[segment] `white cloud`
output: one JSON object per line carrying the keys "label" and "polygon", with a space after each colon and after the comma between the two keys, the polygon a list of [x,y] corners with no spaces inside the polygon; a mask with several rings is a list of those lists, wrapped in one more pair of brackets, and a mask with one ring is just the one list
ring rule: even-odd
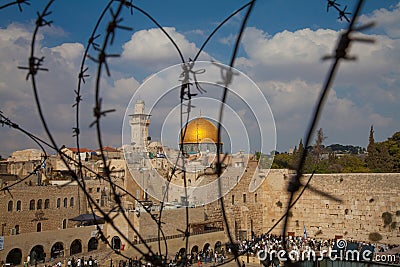
{"label": "white cloud", "polygon": [[193,30],[187,31],[186,30],[185,35],[195,34],[193,35],[198,35],[204,37],[205,35],[205,34],[204,30],[199,29],[195,29]]}
{"label": "white cloud", "polygon": [[[243,39],[243,46],[247,56],[241,58],[237,61],[238,67],[244,70],[257,82],[269,101],[276,120],[278,139],[278,146],[295,145],[305,132],[316,101],[329,68],[330,62],[321,63],[320,59],[325,55],[333,52],[340,33],[335,31],[322,29],[316,30],[304,29],[293,32],[284,31],[271,36],[258,28],[248,28]],[[400,100],[398,89],[400,85],[400,71],[397,67],[400,61],[400,41],[381,35],[369,35],[357,34],[363,37],[373,38],[377,41],[374,45],[358,43],[353,43],[348,51],[350,55],[357,55],[360,59],[355,62],[348,62],[342,61],[330,92],[328,100],[323,110],[320,125],[323,125],[328,136],[334,136],[330,141],[345,142],[360,145],[365,145],[367,141],[359,138],[367,133],[369,125],[373,124],[388,136],[399,129],[400,122],[396,112],[396,105]]]}
{"label": "white cloud", "polygon": [[393,10],[388,10],[384,8],[379,9],[374,11],[370,14],[360,16],[359,21],[364,24],[364,23],[368,23],[372,21],[376,21],[376,28],[381,29],[388,35],[392,38],[400,38],[400,1],[393,8]]}
{"label": "white cloud", "polygon": [[[181,63],[180,55],[172,43],[160,29],[150,29],[148,30],[142,30],[134,33],[129,41],[123,45],[122,59],[127,61],[129,60],[133,61],[133,64],[152,70],[158,70],[173,65]],[[185,36],[177,32],[175,28],[171,27],[164,27],[165,31],[170,35],[181,51],[185,60],[192,58],[197,54],[198,49],[194,43],[188,41]],[[202,58],[205,59],[211,59],[207,54],[203,53]]]}
{"label": "white cloud", "polygon": [[[72,130],[75,125],[75,110],[72,106],[76,97],[74,91],[77,86],[78,74],[83,54],[84,45],[77,43],[65,43],[52,47],[47,47],[42,45],[39,38],[35,52],[36,57],[44,57],[43,67],[50,71],[41,71],[35,76],[40,100],[46,121],[58,144],[65,144],[69,146],[76,146]],[[45,139],[47,135],[44,131],[38,113],[32,92],[31,81],[26,79],[27,70],[19,70],[17,66],[26,66],[29,57],[32,34],[28,28],[22,25],[12,24],[4,29],[0,29],[0,46],[1,50],[0,57],[0,110],[8,117],[23,128]],[[117,78],[101,78],[101,96],[104,109],[113,108],[117,110],[102,118],[104,144],[118,146],[121,142],[121,135],[122,119],[125,112],[125,108],[139,83],[133,78],[124,78],[122,74],[113,72]],[[94,137],[96,133],[94,128],[89,128],[89,124],[93,121],[95,66],[92,61],[87,61],[90,77],[86,78],[86,84],[82,85],[82,101],[80,106],[81,146],[95,148],[99,145]],[[0,137],[3,141],[0,154],[6,157],[11,151],[30,147],[37,147],[28,138],[12,129],[6,128],[0,128]]]}
{"label": "white cloud", "polygon": [[73,60],[80,59],[82,56],[83,50],[84,48],[82,44],[78,43],[65,43],[61,45],[53,48],[50,50],[54,53],[60,53],[60,56],[69,60]]}
{"label": "white cloud", "polygon": [[236,36],[233,34],[229,34],[229,35],[225,37],[221,37],[219,40],[219,42],[226,45],[230,45],[234,43],[236,39]]}
{"label": "white cloud", "polygon": [[[358,56],[359,60],[355,62],[342,62],[322,114],[320,125],[329,137],[327,143],[336,142],[366,145],[369,126],[373,123],[376,129],[377,140],[381,139],[378,134],[385,138],[399,130],[400,122],[397,112],[400,99],[400,71],[398,67],[400,62],[399,17],[400,3],[392,10],[381,9],[359,19],[362,23],[377,20],[379,26],[389,35],[357,35],[376,39],[376,44],[353,43],[349,50],[349,54]],[[302,29],[294,32],[282,31],[272,36],[259,28],[251,27],[246,30],[242,40],[242,47],[246,54],[236,61],[237,66],[257,82],[270,104],[276,120],[279,150],[286,150],[288,146],[295,145],[303,135],[331,62],[320,62],[322,56],[333,53],[340,32],[328,29]],[[52,130],[60,144],[74,145],[72,131],[75,121],[75,112],[72,106],[75,96],[73,91],[76,87],[79,68],[83,50],[83,45],[79,43],[64,43],[54,47],[45,47],[42,43],[43,35],[39,33],[37,45],[37,56],[45,56],[44,65],[50,72],[40,72],[37,77],[39,91],[46,117]],[[33,99],[30,81],[25,81],[26,71],[17,70],[17,66],[26,66],[29,55],[29,48],[32,32],[22,25],[12,24],[0,31],[0,102],[1,110],[22,126],[44,136]],[[135,32],[124,46],[121,58],[110,62],[110,67],[122,69],[132,63],[134,68],[139,68],[146,71],[154,71],[182,62],[175,48],[159,28]],[[121,125],[126,106],[139,84],[135,79],[112,69],[112,77],[101,77],[101,94],[104,109],[116,108],[116,112],[107,114],[102,120],[102,128],[104,132],[104,143],[108,145],[119,145],[121,141]],[[82,145],[94,148],[98,146],[94,137],[95,131],[87,127],[93,120],[95,66],[89,66],[90,76],[82,89],[83,100],[81,108]],[[173,27],[165,28],[181,49],[186,60],[197,53],[198,47]],[[13,150],[27,147],[26,138],[15,134],[10,129],[1,129],[0,136],[5,141],[2,149]],[[169,89],[168,84],[179,85],[179,72],[154,82],[162,88]],[[214,81],[220,80],[220,73],[206,73],[207,79]],[[253,92],[245,87],[241,93],[251,99]],[[233,40],[232,35],[219,40],[228,44]],[[204,34],[200,31],[195,30],[187,34]],[[209,55],[204,53],[202,59],[210,59]],[[256,106],[261,102],[255,99]],[[365,136],[365,140],[359,137]]]}

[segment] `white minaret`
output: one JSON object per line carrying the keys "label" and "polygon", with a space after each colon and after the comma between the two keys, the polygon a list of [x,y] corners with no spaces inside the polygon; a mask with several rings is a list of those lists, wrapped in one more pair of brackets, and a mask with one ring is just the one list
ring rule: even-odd
{"label": "white minaret", "polygon": [[150,123],[149,117],[150,115],[144,113],[145,109],[145,104],[143,100],[137,100],[134,107],[134,114],[130,115],[131,137],[131,144],[133,148],[140,151],[144,151],[148,144],[148,127]]}

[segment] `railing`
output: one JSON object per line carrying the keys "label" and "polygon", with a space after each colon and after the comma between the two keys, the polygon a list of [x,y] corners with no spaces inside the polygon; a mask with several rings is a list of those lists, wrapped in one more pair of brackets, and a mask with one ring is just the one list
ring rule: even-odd
{"label": "railing", "polygon": [[[139,241],[133,242],[136,244],[148,243],[161,241],[162,240],[167,240],[179,238],[184,238],[186,234],[182,233],[180,234],[172,235],[163,237],[157,238],[158,237],[154,238],[145,239],[144,242]],[[215,232],[224,231],[224,229],[222,228],[215,228],[213,229],[206,230],[204,231],[194,232],[190,233],[190,236],[206,234]]]}

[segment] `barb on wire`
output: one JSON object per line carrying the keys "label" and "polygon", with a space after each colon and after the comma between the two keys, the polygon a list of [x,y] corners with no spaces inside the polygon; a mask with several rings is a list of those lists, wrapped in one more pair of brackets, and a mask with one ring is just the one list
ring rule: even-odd
{"label": "barb on wire", "polygon": [[[182,83],[183,89],[185,89],[192,85],[191,80],[194,80],[196,88],[201,93],[203,93],[208,92],[204,89],[203,89],[197,79],[196,75],[205,73],[205,69],[193,70],[193,68],[195,64],[195,62],[189,58],[188,62],[182,64],[182,72],[180,76],[180,78],[184,78],[182,80],[178,80]],[[187,94],[188,98],[183,98],[186,100],[191,99],[192,96],[196,96],[198,94],[191,94],[190,92],[182,91],[186,94]],[[191,73],[193,75],[193,79],[189,77]],[[181,98],[183,97],[181,94]]]}
{"label": "barb on wire", "polygon": [[37,13],[38,19],[37,17],[36,24],[39,27],[48,26],[52,26],[50,25],[54,22],[53,21],[49,21],[44,18],[48,16],[53,13],[50,10],[49,12],[45,12],[41,14],[38,11]]}
{"label": "barb on wire", "polygon": [[374,21],[365,25],[358,27],[359,28],[350,29],[341,34],[336,50],[334,55],[328,55],[323,57],[322,60],[333,59],[333,58],[340,59],[351,60],[355,60],[358,58],[355,56],[349,56],[347,51],[349,48],[350,44],[352,41],[368,43],[374,43],[375,41],[374,39],[370,38],[354,37],[350,37],[350,34],[355,31],[361,31],[365,29],[369,29],[375,25]]}
{"label": "barb on wire", "polygon": [[107,27],[107,33],[111,35],[111,37],[110,44],[112,45],[114,41],[115,35],[115,30],[118,29],[116,28],[130,31],[134,29],[130,28],[132,27],[122,26],[118,24],[123,21],[123,18],[117,18],[117,17],[116,13],[115,15],[112,9],[110,7],[110,12],[113,18],[113,20],[109,22],[108,26]]}
{"label": "barb on wire", "polygon": [[327,7],[326,9],[328,13],[331,7],[335,9],[338,13],[339,14],[338,18],[341,22],[343,19],[343,18],[348,22],[350,22],[350,20],[347,15],[349,15],[352,13],[350,12],[346,12],[347,6],[346,4],[344,8],[345,9],[340,9],[339,6],[342,6],[338,3],[336,3],[336,0],[327,0]]}
{"label": "barb on wire", "polygon": [[16,1],[8,3],[4,5],[0,6],[0,10],[7,7],[14,5],[17,5],[20,12],[22,12],[23,11],[22,6],[24,4],[30,6],[30,1],[28,0],[16,0]]}
{"label": "barb on wire", "polygon": [[[90,75],[85,73],[88,71],[88,67],[87,67],[79,73],[78,78],[78,79],[82,80],[83,83],[85,83],[85,78],[90,77]],[[75,90],[75,92],[78,96],[79,94],[79,92]],[[78,100],[75,101],[79,102],[82,99],[80,98],[79,101]]]}
{"label": "barb on wire", "polygon": [[37,74],[39,70],[40,71],[48,71],[48,69],[46,68],[41,67],[44,61],[44,57],[39,58],[35,57],[30,57],[29,60],[29,65],[28,67],[18,66],[18,69],[27,70],[29,70],[26,77],[26,80],[28,80],[30,76],[33,76]]}
{"label": "barb on wire", "polygon": [[239,73],[234,71],[232,67],[226,67],[219,63],[215,61],[212,61],[212,64],[220,68],[220,75],[222,79],[222,81],[217,81],[217,84],[220,84],[224,86],[224,87],[228,87],[231,83],[234,75],[239,75]]}
{"label": "barb on wire", "polygon": [[105,66],[106,70],[107,76],[111,76],[108,64],[107,63],[106,59],[110,57],[118,57],[121,55],[117,54],[111,54],[107,55],[104,51],[101,51],[98,55],[98,57],[96,58],[88,54],[87,57],[89,58],[93,61],[97,63]]}
{"label": "barb on wire", "polygon": [[[100,45],[94,41],[96,40],[96,39],[102,35],[99,34],[95,36],[92,35],[89,39],[88,42],[89,46],[90,46],[94,47],[92,48],[98,51],[100,47]],[[98,27],[95,27],[95,31],[97,28]],[[102,19],[102,16],[101,17]]]}
{"label": "barb on wire", "polygon": [[125,4],[130,11],[130,14],[133,15],[133,0],[129,0],[131,1],[125,1]]}
{"label": "barb on wire", "polygon": [[101,107],[102,103],[102,99],[100,98],[98,102],[99,104],[95,107],[93,109],[93,116],[95,117],[95,121],[94,121],[88,126],[91,127],[96,124],[98,124],[101,117],[106,116],[106,114],[111,113],[116,111],[116,109],[111,109],[103,111],[102,111]]}
{"label": "barb on wire", "polygon": [[327,6],[326,11],[329,12],[329,9],[332,7],[337,8],[342,5],[338,3],[336,3],[336,0],[327,0]]}

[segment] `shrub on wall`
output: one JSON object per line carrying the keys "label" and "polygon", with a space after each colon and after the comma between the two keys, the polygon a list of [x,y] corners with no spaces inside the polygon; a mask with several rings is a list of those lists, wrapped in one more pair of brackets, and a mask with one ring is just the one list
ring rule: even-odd
{"label": "shrub on wall", "polygon": [[383,237],[382,236],[380,233],[374,232],[375,233],[370,233],[369,236],[369,240],[373,242],[376,242],[382,240]]}
{"label": "shrub on wall", "polygon": [[392,223],[392,214],[389,212],[385,212],[382,214],[382,218],[384,223],[385,228],[388,225]]}

